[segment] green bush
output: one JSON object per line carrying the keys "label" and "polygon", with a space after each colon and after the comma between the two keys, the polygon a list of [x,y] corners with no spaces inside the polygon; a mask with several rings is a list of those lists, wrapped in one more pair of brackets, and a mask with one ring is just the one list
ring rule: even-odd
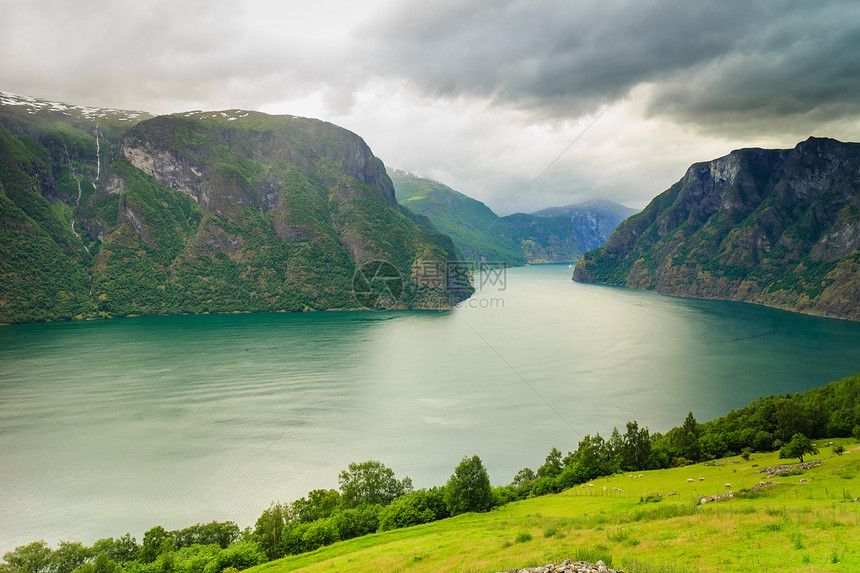
{"label": "green bush", "polygon": [[530,532],[522,531],[517,534],[515,538],[515,543],[524,543],[532,540],[532,536]]}
{"label": "green bush", "polygon": [[227,568],[233,568],[239,570],[246,569],[264,563],[266,560],[265,556],[259,545],[251,541],[243,541],[234,544],[220,551],[213,560],[208,563],[205,569],[204,573],[220,573]]}

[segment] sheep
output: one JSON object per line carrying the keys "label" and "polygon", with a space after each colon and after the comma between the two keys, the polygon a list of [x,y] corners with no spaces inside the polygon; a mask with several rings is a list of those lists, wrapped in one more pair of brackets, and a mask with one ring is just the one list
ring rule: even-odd
{"label": "sheep", "polygon": [[639,474],[638,477],[640,478],[645,476],[643,474]]}
{"label": "sheep", "polygon": [[694,482],[694,479],[693,478],[689,478],[688,477],[687,482]]}
{"label": "sheep", "polygon": [[700,477],[697,479],[701,482],[705,481],[705,478],[704,477]]}
{"label": "sheep", "polygon": [[588,486],[586,487],[593,488],[594,486],[594,484],[590,483],[586,485]]}
{"label": "sheep", "polygon": [[731,484],[730,483],[726,483],[723,485],[727,488],[730,488],[731,486]]}

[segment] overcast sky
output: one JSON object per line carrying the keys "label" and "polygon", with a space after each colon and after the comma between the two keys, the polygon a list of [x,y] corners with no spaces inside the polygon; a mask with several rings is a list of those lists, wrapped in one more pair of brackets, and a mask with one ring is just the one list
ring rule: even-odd
{"label": "overcast sky", "polygon": [[321,118],[358,132],[386,164],[439,180],[483,201],[502,215],[602,197],[639,208],[679,179],[691,163],[718,157],[738,147],[790,147],[811,135],[860,141],[860,2],[633,0],[316,0],[307,2],[262,0],[0,0],[0,90],[70,103],[167,113],[191,110],[240,108]]}

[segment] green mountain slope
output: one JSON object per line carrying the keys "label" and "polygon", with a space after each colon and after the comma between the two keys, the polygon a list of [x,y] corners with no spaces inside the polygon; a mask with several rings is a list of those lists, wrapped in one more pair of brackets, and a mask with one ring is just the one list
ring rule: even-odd
{"label": "green mountain slope", "polygon": [[506,217],[500,217],[484,204],[438,182],[422,178],[400,170],[393,169],[389,171],[400,203],[414,212],[426,216],[438,230],[450,236],[467,259],[500,262],[513,266],[529,263],[567,262],[577,260],[583,252],[570,219],[564,216],[550,218],[524,214],[517,214]]}
{"label": "green mountain slope", "polygon": [[472,293],[467,283],[443,293],[445,286],[421,279],[424,273],[436,276],[457,256],[452,240],[432,229],[426,219],[398,206],[385,168],[359,136],[324,121],[233,110],[147,118],[142,114],[80,108],[3,94],[0,103],[0,213],[3,237],[0,270],[0,322],[145,314],[357,308],[368,303],[353,297],[355,270],[371,261],[389,261],[396,275],[358,285],[371,288],[371,301],[383,291],[387,308],[441,308]]}
{"label": "green mountain slope", "polygon": [[654,199],[645,210],[622,223],[603,246],[586,254],[574,270],[574,280],[643,288],[670,295],[744,301],[818,315],[860,320],[860,144],[812,138],[789,150],[741,149],[714,161],[692,165],[682,180]]}
{"label": "green mountain slope", "polygon": [[503,261],[512,266],[518,266],[526,263],[527,259],[512,235],[510,227],[485,204],[435,181],[425,179],[397,169],[389,169],[399,203],[414,212],[428,217],[436,229],[452,238],[465,257],[470,260],[481,260],[497,262]]}
{"label": "green mountain slope", "polygon": [[120,138],[127,128],[150,115],[144,113],[90,108],[61,104],[0,92],[0,323],[93,316],[95,308],[90,292],[91,280],[87,272],[98,244],[82,231],[80,218],[74,213],[93,194],[95,181],[103,175],[105,166],[118,156]]}

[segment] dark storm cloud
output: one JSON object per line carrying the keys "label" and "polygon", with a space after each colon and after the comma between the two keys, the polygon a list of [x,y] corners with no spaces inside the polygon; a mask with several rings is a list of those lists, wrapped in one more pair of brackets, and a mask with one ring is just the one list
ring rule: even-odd
{"label": "dark storm cloud", "polygon": [[625,2],[550,0],[477,0],[470,2],[436,2],[391,13],[377,25],[379,67],[388,73],[403,75],[426,92],[443,96],[469,95],[492,98],[496,103],[534,109],[546,115],[574,117],[625,97],[637,86],[650,86],[646,104],[652,114],[667,114],[688,123],[741,122],[753,118],[833,117],[860,110],[860,4],[855,2],[735,1],[702,3],[671,0],[652,2]]}
{"label": "dark storm cloud", "polygon": [[684,120],[727,124],[751,122],[751,128],[760,129],[768,122],[783,120],[800,123],[814,124],[857,115],[860,110],[860,15],[860,3],[847,4],[830,4],[804,12],[786,14],[770,27],[762,29],[751,49],[728,54],[685,76],[680,74],[655,86],[650,105],[652,113],[668,113]]}
{"label": "dark storm cloud", "polygon": [[675,0],[639,1],[573,0],[439,0],[432,2],[380,1],[357,4],[326,0],[310,3],[226,0],[184,1],[0,0],[4,15],[0,28],[0,45],[5,89],[21,88],[90,102],[87,91],[101,90],[102,103],[116,105],[142,99],[158,109],[187,102],[258,107],[319,91],[336,114],[346,113],[368,80],[406,80],[411,90],[425,98],[471,97],[552,119],[573,119],[624,99],[637,87],[646,112],[689,124],[764,128],[769,120],[806,123],[837,119],[860,109],[860,2],[799,2],[794,0],[698,2]]}
{"label": "dark storm cloud", "polygon": [[[679,178],[690,163],[720,156],[739,146],[790,147],[811,134],[857,141],[860,133],[860,1],[842,1],[518,0],[181,0],[0,0],[0,89],[70,103],[167,113],[195,109],[241,108],[321,117],[360,133],[386,163],[440,179],[498,207],[539,208],[600,196],[639,206]],[[571,149],[568,144],[597,116],[596,125]],[[534,187],[530,183],[552,162],[551,168]]]}

